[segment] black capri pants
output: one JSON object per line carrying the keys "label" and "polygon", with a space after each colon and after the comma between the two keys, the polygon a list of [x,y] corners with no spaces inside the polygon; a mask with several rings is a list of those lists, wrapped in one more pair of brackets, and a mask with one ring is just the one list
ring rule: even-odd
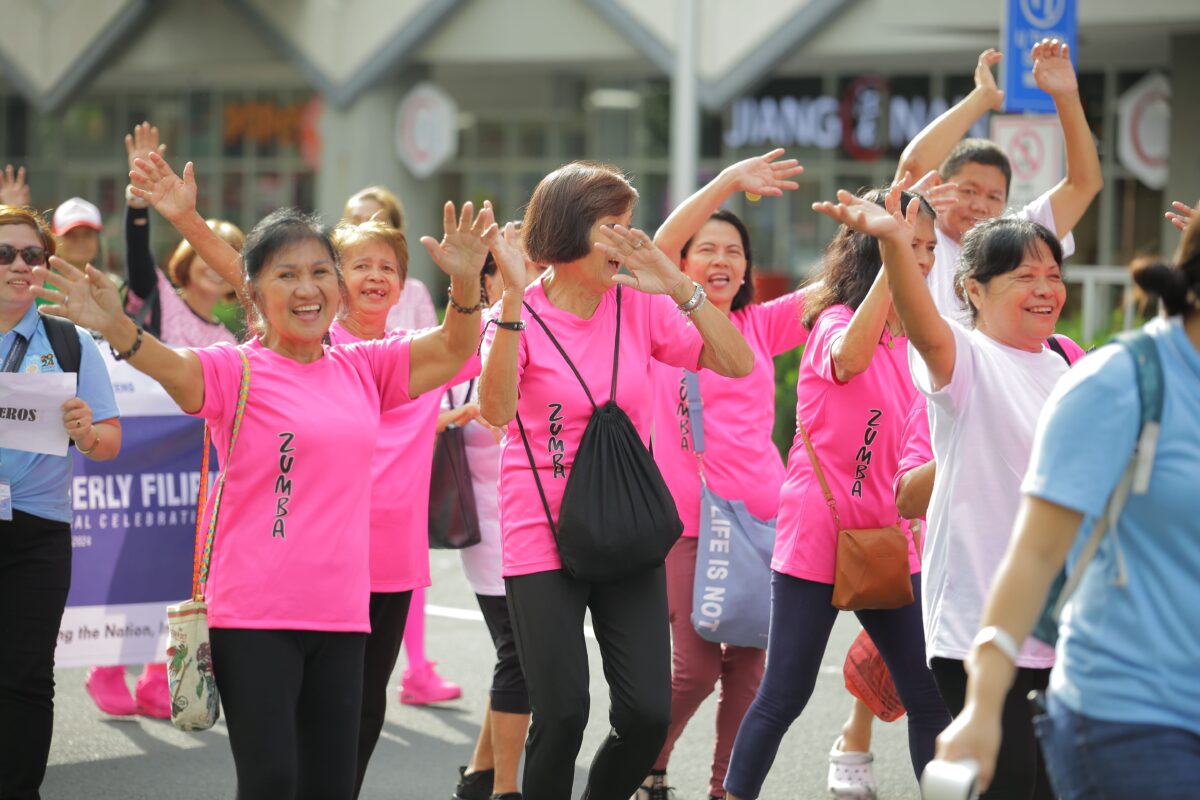
{"label": "black capri pants", "polygon": [[490,693],[491,710],[511,714],[530,714],[530,705],[523,672],[520,664],[506,595],[485,595],[475,594],[497,654]]}

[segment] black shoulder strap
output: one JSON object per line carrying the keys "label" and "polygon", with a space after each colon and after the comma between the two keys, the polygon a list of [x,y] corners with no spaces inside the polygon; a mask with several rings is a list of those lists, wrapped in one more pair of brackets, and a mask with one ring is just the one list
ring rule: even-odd
{"label": "black shoulder strap", "polygon": [[1061,357],[1070,367],[1071,363],[1070,358],[1061,344],[1054,335],[1047,338],[1046,343],[1047,346]]}
{"label": "black shoulder strap", "polygon": [[[446,397],[448,405],[448,411],[456,408],[454,401],[453,386],[447,386],[445,397]],[[474,387],[475,378],[471,378],[468,383],[463,402],[459,406],[464,405],[470,402],[470,398]]]}
{"label": "black shoulder strap", "polygon": [[518,412],[515,416],[530,466],[546,517],[551,529],[552,534],[557,538],[557,527],[550,510],[548,502],[544,491],[528,439]]}
{"label": "black shoulder strap", "polygon": [[50,344],[60,368],[65,373],[75,373],[77,383],[81,360],[81,345],[77,328],[72,322],[55,317],[44,315],[40,319],[44,327]]}
{"label": "black shoulder strap", "polygon": [[157,338],[161,338],[161,304],[159,296],[159,287],[156,279],[154,287],[144,300],[141,307],[132,317],[136,325]]}
{"label": "black shoulder strap", "polygon": [[621,286],[618,285],[616,291],[616,329],[614,342],[613,369],[610,392],[610,401],[615,402],[616,398],[618,376],[619,348],[621,325]]}

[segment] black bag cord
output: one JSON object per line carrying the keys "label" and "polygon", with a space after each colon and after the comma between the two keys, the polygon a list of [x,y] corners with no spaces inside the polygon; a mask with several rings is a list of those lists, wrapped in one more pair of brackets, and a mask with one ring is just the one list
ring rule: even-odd
{"label": "black bag cord", "polygon": [[[530,445],[518,412],[515,416],[525,449],[544,510],[553,535],[557,538],[557,526],[553,518],[536,466]],[[524,303],[525,307],[546,333],[550,340],[558,350],[579,381],[593,407],[595,413],[598,409],[587,386],[574,364],[544,322],[528,304]],[[621,313],[621,287],[618,285],[616,295],[616,329],[614,347],[613,372],[610,401],[615,402],[618,371],[618,363]]]}
{"label": "black bag cord", "polygon": [[[452,410],[456,408],[452,391],[454,387],[447,387],[446,396],[448,403],[448,410]],[[468,383],[466,392],[463,403],[459,406],[469,403],[471,394],[473,390],[475,379],[471,378]]]}

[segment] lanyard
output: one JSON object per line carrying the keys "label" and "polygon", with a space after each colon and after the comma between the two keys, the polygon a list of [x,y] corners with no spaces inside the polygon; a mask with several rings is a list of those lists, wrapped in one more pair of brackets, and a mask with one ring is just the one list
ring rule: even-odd
{"label": "lanyard", "polygon": [[0,371],[5,372],[16,372],[19,365],[24,357],[28,347],[29,341],[24,335],[19,332],[14,331],[14,340],[12,345]]}

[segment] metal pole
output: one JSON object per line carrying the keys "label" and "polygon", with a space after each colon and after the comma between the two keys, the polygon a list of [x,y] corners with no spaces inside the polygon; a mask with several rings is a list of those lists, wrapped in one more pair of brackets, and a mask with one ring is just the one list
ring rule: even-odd
{"label": "metal pole", "polygon": [[699,111],[697,103],[696,49],[697,27],[697,0],[676,0],[676,54],[671,89],[671,105],[670,202],[672,206],[678,205],[695,191],[698,166],[698,141]]}

